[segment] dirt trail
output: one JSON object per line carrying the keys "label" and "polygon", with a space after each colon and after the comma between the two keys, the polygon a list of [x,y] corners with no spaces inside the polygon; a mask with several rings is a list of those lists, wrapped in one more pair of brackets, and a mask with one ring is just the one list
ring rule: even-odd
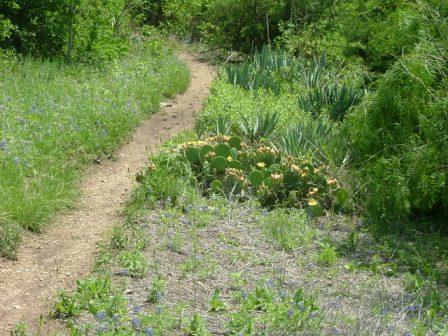
{"label": "dirt trail", "polygon": [[105,161],[100,164],[90,167],[80,186],[82,196],[73,209],[56,217],[53,224],[43,234],[36,236],[30,235],[26,237],[18,255],[18,261],[0,260],[0,335],[9,335],[10,330],[16,323],[23,321],[33,325],[40,314],[48,310],[53,301],[55,295],[61,288],[71,288],[77,279],[90,271],[97,248],[97,244],[102,238],[107,230],[122,219],[120,211],[124,202],[129,198],[136,174],[145,166],[149,152],[153,151],[169,136],[192,126],[194,113],[200,110],[202,101],[207,97],[214,72],[211,67],[195,59],[194,55],[182,54],[182,59],[189,64],[191,75],[191,85],[185,93],[176,97],[157,114],[138,128],[128,143],[117,152],[117,161]]}

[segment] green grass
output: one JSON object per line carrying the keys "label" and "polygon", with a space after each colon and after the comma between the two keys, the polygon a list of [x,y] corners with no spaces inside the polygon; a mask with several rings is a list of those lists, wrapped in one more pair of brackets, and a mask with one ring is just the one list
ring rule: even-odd
{"label": "green grass", "polygon": [[0,56],[0,110],[2,118],[0,124],[0,188],[2,195],[0,202],[0,212],[10,219],[1,222],[0,254],[10,257],[14,257],[14,248],[19,236],[18,229],[22,228],[38,232],[55,212],[71,204],[77,193],[75,185],[81,167],[97,158],[106,157],[116,149],[128,133],[150,114],[158,110],[161,99],[165,96],[170,96],[185,89],[189,81],[189,75],[187,67],[176,59],[171,49],[159,41],[151,41],[134,45],[133,49],[125,58],[115,61],[103,69],[82,65],[65,65],[55,61],[5,56]]}

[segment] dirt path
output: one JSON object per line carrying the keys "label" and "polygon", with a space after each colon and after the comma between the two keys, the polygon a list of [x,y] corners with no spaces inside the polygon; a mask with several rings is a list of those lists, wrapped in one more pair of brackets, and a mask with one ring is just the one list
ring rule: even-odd
{"label": "dirt path", "polygon": [[213,69],[206,64],[198,61],[191,55],[181,54],[182,58],[188,63],[191,71],[191,85],[185,93],[174,98],[163,110],[139,127],[129,142],[117,152],[117,161],[106,161],[90,168],[81,184],[82,197],[72,210],[57,217],[52,226],[41,235],[26,237],[18,256],[18,261],[0,260],[0,335],[8,335],[11,328],[17,323],[22,321],[33,324],[42,312],[47,311],[59,289],[72,287],[76,280],[90,271],[97,248],[97,244],[103,236],[104,232],[122,219],[120,212],[122,205],[130,196],[135,174],[141,170],[147,161],[148,153],[154,150],[172,134],[192,127],[194,112],[200,110],[201,103],[208,94],[213,75]]}

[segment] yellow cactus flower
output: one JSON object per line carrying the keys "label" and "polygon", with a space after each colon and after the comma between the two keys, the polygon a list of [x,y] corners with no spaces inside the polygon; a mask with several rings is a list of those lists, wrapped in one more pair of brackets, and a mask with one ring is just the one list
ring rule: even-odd
{"label": "yellow cactus flower", "polygon": [[318,205],[318,202],[313,198],[309,200],[308,203],[309,206],[314,206]]}
{"label": "yellow cactus flower", "polygon": [[267,165],[263,162],[259,162],[258,164],[257,162],[257,167],[260,168],[260,169],[265,167]]}
{"label": "yellow cactus flower", "polygon": [[227,159],[227,161],[231,162],[232,160],[233,162],[233,158],[230,156],[228,156]]}

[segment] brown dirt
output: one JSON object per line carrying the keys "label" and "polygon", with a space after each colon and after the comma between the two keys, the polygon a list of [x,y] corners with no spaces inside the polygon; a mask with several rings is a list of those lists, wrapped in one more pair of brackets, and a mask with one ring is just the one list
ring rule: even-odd
{"label": "brown dirt", "polygon": [[59,215],[42,235],[27,235],[19,252],[17,261],[0,259],[0,335],[8,335],[12,327],[21,321],[33,325],[40,314],[49,310],[55,296],[60,289],[73,287],[74,282],[91,270],[98,243],[102,240],[106,231],[124,218],[119,210],[130,195],[135,175],[144,167],[150,152],[156,150],[162,141],[174,134],[192,127],[195,113],[202,107],[201,102],[207,97],[214,72],[212,67],[199,61],[192,55],[182,53],[181,58],[189,65],[191,73],[191,85],[185,93],[176,97],[159,112],[138,128],[128,143],[117,152],[117,161],[106,161],[90,167],[79,185],[82,195],[79,201],[71,210]]}

